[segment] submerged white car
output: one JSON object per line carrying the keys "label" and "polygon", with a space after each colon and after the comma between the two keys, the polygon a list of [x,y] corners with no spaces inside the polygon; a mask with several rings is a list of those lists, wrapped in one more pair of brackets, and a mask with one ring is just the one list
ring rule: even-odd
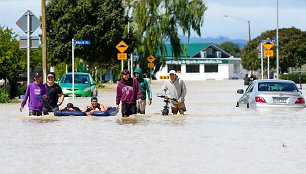
{"label": "submerged white car", "polygon": [[302,93],[293,81],[287,80],[277,80],[273,79],[269,80],[266,80],[255,80],[249,85],[245,91],[242,89],[237,89],[237,93],[242,95],[237,102],[236,108],[237,107],[255,108],[262,107],[284,107],[305,108],[305,101]]}

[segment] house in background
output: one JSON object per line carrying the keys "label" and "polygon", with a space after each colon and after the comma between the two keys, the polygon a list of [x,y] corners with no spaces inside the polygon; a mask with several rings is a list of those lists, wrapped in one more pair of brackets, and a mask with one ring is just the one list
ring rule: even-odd
{"label": "house in background", "polygon": [[241,58],[236,58],[231,55],[214,44],[208,43],[191,43],[187,44],[182,44],[182,52],[180,58],[175,58],[172,52],[172,48],[170,44],[166,45],[167,50],[165,54],[160,55],[166,59],[166,65],[160,71],[156,73],[156,78],[159,79],[166,79],[164,78],[170,74],[167,73],[171,70],[175,70],[177,72],[178,76],[185,80],[222,80],[235,78],[240,77],[241,62]]}

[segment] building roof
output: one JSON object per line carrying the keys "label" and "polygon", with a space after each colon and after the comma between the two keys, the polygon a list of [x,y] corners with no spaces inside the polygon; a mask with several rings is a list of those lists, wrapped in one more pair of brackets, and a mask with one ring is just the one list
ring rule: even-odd
{"label": "building roof", "polygon": [[[209,47],[213,47],[218,50],[225,54],[229,57],[231,56],[231,55],[220,48],[214,44],[212,43],[184,43],[186,44],[182,44],[181,51],[181,57],[193,57],[198,54],[202,50],[204,50]],[[163,56],[168,57],[173,57],[172,47],[171,44],[166,44],[166,51]]]}

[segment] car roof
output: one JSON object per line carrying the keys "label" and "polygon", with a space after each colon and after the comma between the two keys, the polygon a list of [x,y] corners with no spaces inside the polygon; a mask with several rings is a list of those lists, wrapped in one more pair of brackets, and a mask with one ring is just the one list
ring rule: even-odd
{"label": "car roof", "polygon": [[273,82],[288,83],[295,83],[293,81],[289,80],[275,79],[258,79],[260,80],[255,80],[253,81],[258,83],[263,82]]}
{"label": "car roof", "polygon": [[[78,75],[76,74],[81,75],[91,75],[89,73],[79,72],[74,72],[75,75]],[[70,73],[66,73],[65,75],[72,75],[72,72],[68,72]]]}

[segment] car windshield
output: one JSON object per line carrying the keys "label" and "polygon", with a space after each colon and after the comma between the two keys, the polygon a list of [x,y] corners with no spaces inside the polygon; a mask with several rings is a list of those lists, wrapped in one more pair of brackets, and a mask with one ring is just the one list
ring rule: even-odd
{"label": "car windshield", "polygon": [[298,90],[295,84],[293,83],[276,82],[262,82],[258,83],[258,91],[280,91],[293,92],[297,92]]}
{"label": "car windshield", "polygon": [[[89,83],[89,76],[87,75],[83,75],[75,74],[74,77],[74,83],[87,84]],[[72,83],[72,74],[67,74],[62,78],[61,82],[64,83]]]}

